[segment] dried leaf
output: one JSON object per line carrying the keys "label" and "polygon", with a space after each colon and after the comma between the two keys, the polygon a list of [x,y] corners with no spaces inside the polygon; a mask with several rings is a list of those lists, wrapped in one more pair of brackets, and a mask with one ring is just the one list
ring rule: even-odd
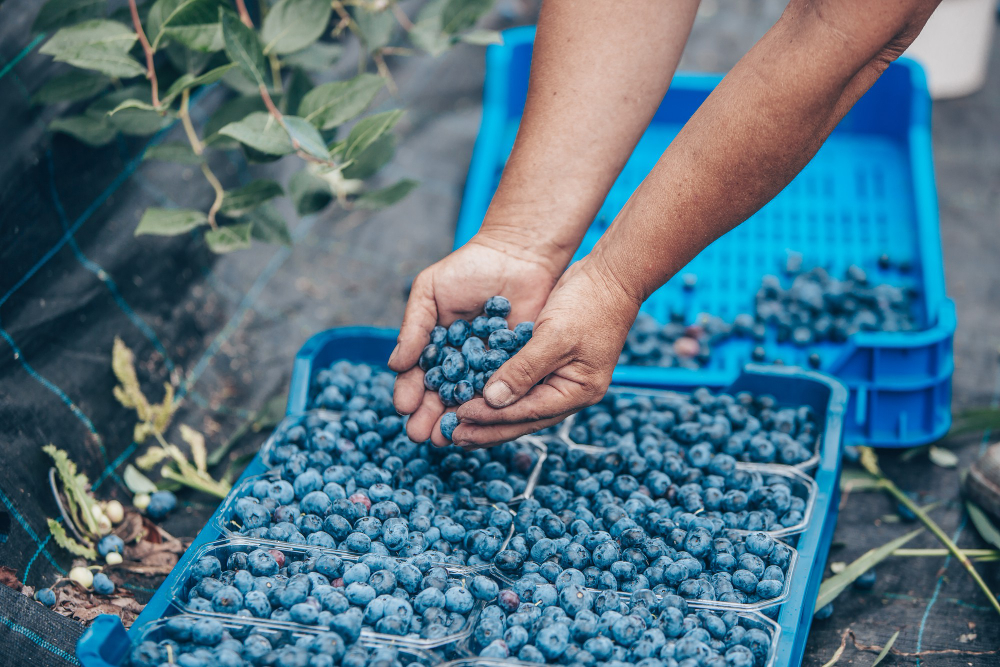
{"label": "dried leaf", "polygon": [[965,502],[966,509],[979,535],[987,542],[1000,549],[1000,531],[985,512],[977,505],[969,501]]}
{"label": "dried leaf", "polygon": [[113,348],[112,369],[120,384],[113,389],[114,397],[125,407],[135,409],[139,420],[143,422],[150,422],[149,403],[140,388],[134,365],[134,354],[120,338],[116,336]]}
{"label": "dried leaf", "polygon": [[64,526],[60,523],[52,519],[48,519],[48,527],[50,532],[58,545],[75,555],[83,557],[89,560],[97,560],[97,552],[92,548],[81,544],[66,534]]}
{"label": "dried leaf", "polygon": [[156,465],[169,457],[167,450],[159,446],[151,446],[144,454],[136,459],[136,463],[138,467],[144,470],[150,470]]}
{"label": "dried leaf", "polygon": [[17,571],[12,568],[4,566],[0,566],[0,584],[4,585],[10,588],[20,591],[23,585],[17,577]]}
{"label": "dried leaf", "polygon": [[920,528],[869,551],[850,564],[840,573],[828,578],[822,582],[816,604],[816,608],[820,608],[831,602],[861,575],[889,556],[897,549],[910,541],[925,529]]}
{"label": "dried leaf", "polygon": [[947,468],[953,468],[957,467],[959,460],[957,455],[951,450],[935,446],[931,446],[928,451],[928,455],[931,462],[940,467]]}
{"label": "dried leaf", "polygon": [[69,519],[73,521],[80,532],[89,535],[99,534],[99,528],[92,512],[97,503],[89,493],[90,485],[88,478],[83,474],[78,474],[76,464],[71,460],[66,452],[50,444],[42,448],[53,460],[58,475],[62,484],[62,491],[68,502],[70,515]]}
{"label": "dried leaf", "polygon": [[207,453],[204,436],[189,426],[182,424],[180,427],[180,433],[183,440],[189,445],[191,452],[191,456],[197,470],[203,473],[207,473]]}

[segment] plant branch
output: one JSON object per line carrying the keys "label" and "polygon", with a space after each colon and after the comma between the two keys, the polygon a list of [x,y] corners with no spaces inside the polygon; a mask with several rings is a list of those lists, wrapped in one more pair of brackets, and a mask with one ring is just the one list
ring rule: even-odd
{"label": "plant branch", "polygon": [[155,70],[153,59],[154,52],[146,36],[140,21],[136,0],[129,0],[129,6],[133,24],[145,55],[147,68],[147,77],[150,81],[151,87],[151,102],[154,107],[159,107],[158,83]]}
{"label": "plant branch", "polygon": [[395,97],[398,93],[398,89],[387,65],[386,64],[382,54],[380,51],[376,51],[373,55],[373,59],[376,64],[377,69],[380,75],[386,80],[387,86],[391,94]]}
{"label": "plant branch", "polygon": [[253,23],[247,10],[244,0],[235,0],[237,10],[241,20],[245,26],[252,29],[253,27]]}
{"label": "plant branch", "polygon": [[398,5],[396,2],[392,2],[391,8],[395,17],[402,27],[408,32],[414,28],[414,25],[402,9]]}
{"label": "plant branch", "polygon": [[283,91],[280,62],[275,54],[272,51],[268,56],[272,76],[273,84],[277,93],[281,94]]}
{"label": "plant branch", "polygon": [[190,118],[189,109],[189,89],[184,89],[182,93],[181,105],[179,115],[186,135],[193,151],[197,155],[202,155],[204,151],[204,146],[197,135]]}
{"label": "plant branch", "polygon": [[216,221],[216,215],[220,209],[223,202],[224,194],[224,190],[220,182],[206,162],[201,162],[201,169],[206,179],[211,185],[215,192],[215,198],[209,210],[207,217],[209,223],[213,230],[218,229]]}
{"label": "plant branch", "polygon": [[[200,140],[191,121],[189,110],[189,90],[185,89],[182,93],[181,105],[179,114],[186,135],[194,153],[200,157],[204,152],[204,145]],[[202,160],[201,169],[206,179],[212,187],[215,193],[215,198],[207,216],[209,223],[213,230],[217,229],[216,215],[221,207],[224,195],[224,190],[220,182],[206,162]]]}
{"label": "plant branch", "polygon": [[877,456],[872,448],[862,447],[860,459],[862,466],[871,474],[879,478],[883,488],[901,504],[912,512],[935,536],[963,566],[987,597],[993,608],[1000,614],[1000,602],[983,580],[967,556],[932,519],[888,478],[879,467]]}

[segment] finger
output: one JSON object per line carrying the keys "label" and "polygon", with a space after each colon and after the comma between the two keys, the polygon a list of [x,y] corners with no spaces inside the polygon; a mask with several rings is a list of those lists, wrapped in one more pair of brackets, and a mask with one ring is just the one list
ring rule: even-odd
{"label": "finger", "polygon": [[497,409],[491,406],[483,399],[475,399],[460,406],[458,416],[462,422],[479,425],[504,424],[544,420],[576,411],[589,402],[589,396],[579,384],[557,377],[550,377],[545,383],[534,386],[521,399],[506,407]]}
{"label": "finger", "polygon": [[405,311],[396,346],[390,356],[388,362],[389,369],[401,372],[415,366],[423,349],[430,342],[430,332],[437,323],[438,315],[431,277],[424,270],[414,281]]}
{"label": "finger", "polygon": [[483,395],[486,402],[494,408],[502,408],[510,405],[526,394],[534,386],[552,372],[563,365],[568,347],[565,337],[553,333],[552,329],[539,327],[525,346],[496,370],[484,388]]}
{"label": "finger", "polygon": [[415,442],[423,442],[430,439],[432,431],[437,427],[437,423],[444,410],[444,406],[436,392],[426,391],[419,406],[409,418],[407,422],[407,435]]}
{"label": "finger", "polygon": [[526,422],[515,424],[491,425],[481,425],[460,423],[453,434],[453,442],[467,451],[472,451],[493,446],[514,440],[521,436],[525,435],[558,423],[565,417],[559,416],[554,418],[533,422]]}
{"label": "finger", "polygon": [[417,367],[413,367],[401,373],[395,378],[393,393],[393,403],[398,413],[402,415],[409,415],[419,408],[425,393],[425,388],[423,383],[424,371]]}

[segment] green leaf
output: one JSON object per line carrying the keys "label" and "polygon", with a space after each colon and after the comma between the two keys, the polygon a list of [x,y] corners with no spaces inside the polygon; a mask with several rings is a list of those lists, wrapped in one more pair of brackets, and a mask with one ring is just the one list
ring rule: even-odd
{"label": "green leaf", "polygon": [[900,633],[901,632],[897,630],[890,638],[883,647],[877,656],[871,667],[877,667],[888,654],[894,644]]}
{"label": "green leaf", "polygon": [[122,476],[124,483],[133,494],[151,494],[157,491],[157,486],[147,477],[134,466],[131,464],[127,464]]}
{"label": "green leaf", "polygon": [[32,97],[32,101],[37,104],[48,104],[77,101],[89,98],[105,89],[109,82],[108,78],[100,74],[84,71],[72,71],[49,79]]}
{"label": "green leaf", "polygon": [[390,161],[394,154],[396,140],[395,135],[388,133],[378,139],[356,157],[354,161],[342,170],[343,177],[350,179],[368,179],[376,173],[386,164]]}
{"label": "green leaf", "polygon": [[402,110],[392,110],[364,118],[353,127],[346,140],[341,152],[345,161],[352,160],[384,134],[395,126],[404,113]]}
{"label": "green leaf", "polygon": [[292,176],[288,185],[290,195],[299,215],[314,213],[326,207],[333,198],[329,183],[307,170],[301,170]]}
{"label": "green leaf", "polygon": [[137,84],[120,90],[114,91],[94,101],[87,109],[87,114],[95,118],[105,116],[112,126],[126,135],[145,136],[152,134],[169,125],[172,121],[172,115],[163,115],[141,100],[148,100],[151,94],[149,86],[145,84]]}
{"label": "green leaf", "polygon": [[359,196],[353,200],[353,205],[355,209],[375,210],[390,206],[398,202],[408,195],[418,184],[415,180],[403,179],[393,185],[380,189],[367,192]]}
{"label": "green leaf", "polygon": [[52,519],[47,519],[49,531],[58,545],[73,554],[91,560],[97,560],[97,554],[94,549],[83,545],[67,535],[64,526],[60,523]]}
{"label": "green leaf", "polygon": [[225,0],[160,0],[153,7],[147,20],[149,31],[148,35],[154,48],[158,48],[163,40],[168,39],[178,42],[193,50],[204,52],[214,52],[223,48],[224,41],[219,20],[220,10],[226,10],[229,6]]}
{"label": "green leaf", "polygon": [[385,82],[379,75],[366,73],[349,80],[323,84],[316,87],[305,96],[298,108],[298,115],[303,117],[317,127],[324,130],[332,129],[352,119],[364,111],[383,87]]}
{"label": "green leaf", "polygon": [[384,9],[372,12],[362,7],[356,7],[353,13],[353,17],[358,27],[361,38],[368,52],[372,52],[385,46],[389,43],[398,24],[395,18],[390,11]]}
{"label": "green leaf", "polygon": [[266,154],[273,155],[284,155],[295,151],[288,134],[274,118],[266,112],[253,112],[241,120],[228,124],[219,130],[219,134],[233,138],[241,143]]}
{"label": "green leaf", "polygon": [[322,36],[329,22],[332,9],[330,0],[279,0],[268,12],[263,22],[261,36],[268,52],[280,54],[292,53],[304,49]]}
{"label": "green leaf", "polygon": [[289,246],[293,243],[285,220],[270,203],[261,205],[240,219],[251,224],[251,232],[252,238],[265,243]]}
{"label": "green leaf", "polygon": [[915,530],[867,552],[849,565],[840,573],[830,577],[822,582],[816,604],[816,609],[821,608],[831,602],[860,576],[889,556],[898,548],[907,543],[922,532],[923,528]]}
{"label": "green leaf", "polygon": [[261,179],[252,182],[242,187],[225,193],[220,211],[224,214],[233,217],[241,216],[272,198],[284,195],[284,190],[277,182],[267,179]]}
{"label": "green leaf", "polygon": [[56,118],[49,124],[48,129],[52,132],[57,132],[70,135],[82,142],[94,147],[106,145],[114,139],[116,131],[105,118],[95,119],[86,115]]}
{"label": "green leaf", "polygon": [[951,450],[944,448],[935,446],[931,446],[928,451],[928,456],[932,463],[940,467],[947,468],[953,468],[957,467],[959,460],[957,455]]}
{"label": "green leaf", "polygon": [[441,13],[442,28],[445,32],[454,34],[472,27],[492,6],[494,0],[448,0]]}
{"label": "green leaf", "polygon": [[[165,53],[168,61],[179,74],[191,74],[196,76],[203,72],[209,64],[218,61],[218,54],[192,50],[178,42],[168,42],[164,45],[160,45],[158,52]],[[162,81],[160,87],[165,87]]]}
{"label": "green leaf", "polygon": [[87,47],[106,47],[121,54],[127,53],[136,42],[137,36],[133,31],[121,23],[103,19],[87,21],[61,29],[40,48],[41,53],[58,57],[67,54],[74,54]]}
{"label": "green leaf", "polygon": [[75,67],[98,71],[111,77],[122,78],[129,78],[142,75],[147,71],[140,63],[129,55],[118,51],[115,47],[104,45],[84,46],[73,52],[64,52],[54,58],[57,62],[65,62]]}
{"label": "green leaf", "polygon": [[169,142],[155,145],[147,148],[143,157],[144,160],[156,160],[186,164],[200,164],[204,159],[200,156],[195,154],[189,144],[180,142]]}
{"label": "green leaf", "polygon": [[463,34],[460,37],[461,41],[469,44],[482,46],[495,45],[502,45],[503,41],[501,33],[493,30],[480,29],[476,29]]}
{"label": "green leaf", "polygon": [[227,12],[220,10],[221,21],[226,53],[230,60],[238,65],[240,69],[260,86],[265,85],[264,74],[266,69],[263,51],[256,32],[241,23],[239,18]]}
{"label": "green leaf", "polygon": [[217,134],[219,130],[229,124],[243,119],[253,112],[267,110],[259,95],[238,97],[221,105],[206,122],[204,129],[205,142],[214,145],[230,143],[238,145],[229,139]]}
{"label": "green leaf", "polygon": [[452,37],[443,33],[441,15],[448,0],[433,0],[424,6],[418,14],[414,27],[409,33],[410,40],[414,45],[435,56],[439,55],[448,49],[452,42]]}
{"label": "green leaf", "polygon": [[965,506],[970,518],[981,538],[990,544],[1000,549],[1000,531],[991,520],[987,514],[977,505],[970,501],[966,501]]}
{"label": "green leaf", "polygon": [[292,67],[300,67],[308,71],[317,72],[327,72],[339,58],[342,52],[341,45],[322,42],[315,42],[302,50],[282,57],[281,62],[283,66]]}
{"label": "green leaf", "polygon": [[63,27],[104,16],[106,0],[48,0],[39,11],[31,28],[32,33],[49,32]]}
{"label": "green leaf", "polygon": [[176,209],[148,208],[142,217],[138,226],[135,231],[135,235],[156,235],[171,236],[184,233],[208,223],[206,215],[201,211],[189,209]]}
{"label": "green leaf", "polygon": [[252,223],[239,223],[208,231],[205,235],[206,242],[212,251],[218,253],[225,253],[250,247],[252,227]]}
{"label": "green leaf", "polygon": [[[259,96],[260,87],[255,80],[248,76],[243,69],[237,67],[226,73],[222,79],[223,84],[241,95],[247,96],[250,95]],[[272,99],[278,96],[272,95]]]}
{"label": "green leaf", "polygon": [[185,90],[204,85],[208,85],[217,81],[227,72],[236,66],[232,63],[228,63],[198,76],[190,74],[184,74],[175,81],[161,98],[161,106],[165,107],[170,105],[175,98]]}
{"label": "green leaf", "polygon": [[325,160],[330,160],[330,153],[325,142],[317,129],[305,119],[297,116],[284,116],[285,129],[298,148],[315,157]]}

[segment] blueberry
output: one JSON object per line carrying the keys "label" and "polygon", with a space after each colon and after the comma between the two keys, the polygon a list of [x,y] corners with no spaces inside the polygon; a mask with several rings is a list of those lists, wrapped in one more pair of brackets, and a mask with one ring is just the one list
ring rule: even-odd
{"label": "blueberry", "polygon": [[832,615],[833,611],[833,607],[832,603],[828,603],[822,607],[818,609],[814,612],[814,619],[819,620],[826,620]]}
{"label": "blueberry", "polygon": [[[51,588],[42,588],[35,592],[35,599],[48,607],[53,607],[56,603],[56,596]],[[96,576],[95,578],[95,584],[96,582]]]}
{"label": "blueberry", "polygon": [[504,318],[508,316],[511,309],[511,305],[509,300],[502,296],[492,296],[486,302],[484,308],[485,313],[487,317],[500,317]]}
{"label": "blueberry", "polygon": [[438,345],[431,343],[424,348],[419,358],[418,365],[421,370],[428,371],[440,363],[442,355],[442,350]]}
{"label": "blueberry", "polygon": [[124,543],[122,539],[116,535],[107,535],[99,540],[97,546],[97,552],[102,557],[106,557],[109,553],[114,552],[120,554],[124,554]]}
{"label": "blueberry", "polygon": [[214,619],[209,619],[203,618],[195,621],[192,627],[191,633],[192,639],[195,643],[205,646],[215,646],[221,641],[224,633],[224,629],[221,623]]}
{"label": "blueberry", "polygon": [[460,348],[472,331],[471,323],[463,319],[458,319],[449,326],[447,332],[447,341],[453,348]]}
{"label": "blueberry", "polygon": [[454,402],[459,405],[469,401],[474,397],[475,393],[473,384],[467,380],[461,380],[455,384],[454,393],[453,391]]}
{"label": "blueberry", "polygon": [[191,571],[191,578],[196,581],[207,578],[217,578],[221,575],[222,567],[218,558],[211,555],[200,557],[192,566]]}
{"label": "blueberry", "polygon": [[479,338],[487,338],[491,331],[488,327],[488,317],[481,315],[473,319],[471,323],[472,334]]}
{"label": "blueberry", "polygon": [[426,372],[423,380],[425,388],[431,391],[438,391],[442,385],[446,380],[443,370],[440,366],[435,366]]}
{"label": "blueberry", "polygon": [[874,586],[876,582],[876,572],[874,569],[870,569],[859,576],[853,583],[854,587],[860,590],[871,590]]}
{"label": "blueberry", "polygon": [[440,423],[440,427],[442,434],[446,439],[451,440],[455,429],[456,429],[459,423],[459,419],[456,413],[452,412],[446,412],[441,418]]}
{"label": "blueberry", "polygon": [[150,495],[150,500],[146,510],[147,514],[152,518],[158,520],[163,518],[175,508],[177,504],[176,496],[171,491],[157,491]]}
{"label": "blueberry", "polygon": [[255,576],[270,576],[278,573],[279,566],[273,555],[261,549],[256,549],[248,554],[248,570]]}
{"label": "blueberry", "polygon": [[560,657],[566,650],[569,643],[570,634],[569,627],[563,623],[556,623],[542,628],[536,636],[535,645],[546,660],[554,660]]}
{"label": "blueberry", "polygon": [[457,350],[449,349],[445,354],[441,366],[445,379],[452,383],[465,379],[469,370],[468,360]]}
{"label": "blueberry", "polygon": [[446,343],[448,331],[444,326],[435,326],[430,333],[430,343],[440,346]]}
{"label": "blueberry", "polygon": [[456,586],[449,589],[445,592],[445,608],[450,611],[462,614],[468,613],[474,605],[475,599],[472,593],[466,588],[460,586]]}
{"label": "blueberry", "polygon": [[523,347],[532,338],[534,322],[521,322],[515,326],[514,330],[517,340],[517,347]]}
{"label": "blueberry", "polygon": [[469,590],[476,599],[489,602],[495,600],[499,593],[499,587],[497,583],[490,578],[480,575],[476,575],[469,584]]}
{"label": "blueberry", "polygon": [[516,333],[507,329],[499,329],[491,333],[488,340],[489,349],[496,349],[503,350],[507,352],[512,352],[516,350],[518,346]]}

